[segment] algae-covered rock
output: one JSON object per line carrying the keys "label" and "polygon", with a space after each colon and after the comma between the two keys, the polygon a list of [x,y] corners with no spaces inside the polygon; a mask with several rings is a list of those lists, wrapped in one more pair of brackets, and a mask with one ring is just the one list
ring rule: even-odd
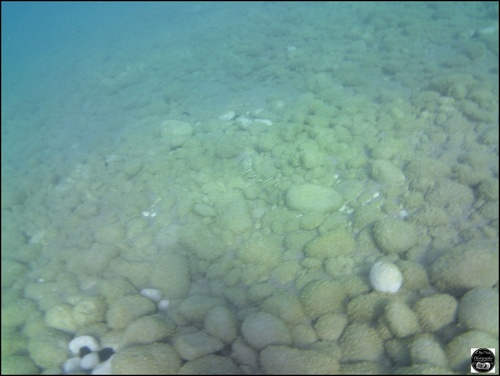
{"label": "algae-covered rock", "polygon": [[1,365],[1,370],[2,374],[6,375],[11,374],[22,374],[26,375],[35,374],[41,374],[40,370],[32,360],[28,356],[14,355],[9,356],[2,356]]}
{"label": "algae-covered rock", "polygon": [[262,304],[262,308],[268,312],[273,314],[280,318],[289,324],[293,325],[302,322],[306,317],[302,306],[298,298],[294,294],[288,293],[275,293],[270,297],[265,300]]}
{"label": "algae-covered rock", "polygon": [[253,222],[250,213],[248,203],[241,194],[231,194],[221,203],[219,212],[221,213],[221,226],[226,230],[231,231],[236,234],[240,234],[253,229]]}
{"label": "algae-covered rock", "polygon": [[150,273],[150,287],[159,289],[163,292],[163,296],[168,299],[177,298],[181,298],[187,295],[190,285],[190,277],[188,265],[186,258],[180,254],[172,252],[164,251],[161,256],[157,257]]}
{"label": "algae-covered rock", "polygon": [[185,122],[174,120],[165,120],[161,125],[161,131],[162,141],[171,148],[174,149],[182,146],[191,136],[193,132],[193,127],[189,124]]}
{"label": "algae-covered rock", "polygon": [[496,336],[498,336],[499,324],[498,308],[499,304],[499,297],[498,292],[496,292],[490,288],[475,288],[465,294],[460,301],[458,312],[458,322],[469,329],[481,330]]}
{"label": "algae-covered rock", "polygon": [[297,349],[285,346],[270,346],[261,352],[260,357],[260,361],[264,370],[268,374],[332,374],[338,372],[339,368],[337,357],[322,351],[315,350]]}
{"label": "algae-covered rock", "polygon": [[314,326],[314,328],[320,339],[326,341],[335,341],[339,339],[343,332],[348,322],[347,316],[343,314],[333,313],[329,313],[319,317]]}
{"label": "algae-covered rock", "polygon": [[224,306],[217,306],[210,309],[205,316],[204,327],[207,332],[214,337],[219,339],[227,343],[231,343],[236,338],[237,334],[237,321],[235,316],[233,312],[228,308]]}
{"label": "algae-covered rock", "polygon": [[375,160],[372,164],[371,174],[373,178],[382,184],[393,185],[398,185],[404,183],[405,179],[403,172],[389,161],[385,160]]}
{"label": "algae-covered rock", "polygon": [[267,280],[272,269],[279,265],[282,258],[282,247],[279,238],[270,236],[266,237],[260,236],[254,236],[243,244],[238,254],[238,260],[242,262],[246,266],[243,272],[242,279],[244,283],[250,285],[256,282],[261,282]]}
{"label": "algae-covered rock", "polygon": [[76,326],[79,328],[90,324],[104,321],[106,314],[107,305],[102,297],[94,296],[87,296],[78,301],[74,307],[73,312],[73,316]]}
{"label": "algae-covered rock", "polygon": [[197,332],[193,333],[189,333],[178,336],[175,340],[174,345],[175,348],[184,360],[193,360],[201,357],[221,350],[224,345],[224,343],[218,339],[211,336],[204,332]]}
{"label": "algae-covered rock", "polygon": [[498,282],[499,265],[498,264],[498,251],[494,250],[480,244],[466,244],[461,247],[451,249],[436,260],[430,268],[430,272],[431,282],[439,289],[444,292],[447,291],[459,293],[463,293],[468,290],[475,287],[490,287]]}
{"label": "algae-covered rock", "polygon": [[164,343],[153,343],[155,344],[131,346],[121,350],[114,355],[112,362],[112,374],[118,374],[176,374],[181,364],[181,359],[172,346]]}
{"label": "algae-covered rock", "polygon": [[375,224],[373,230],[374,239],[381,250],[388,254],[401,253],[413,247],[417,242],[417,232],[413,224],[394,218],[388,218],[380,221]]}
{"label": "algae-covered rock", "polygon": [[341,255],[351,255],[355,250],[356,244],[350,231],[346,229],[338,229],[333,231],[325,233],[308,243],[305,250],[307,256],[317,258],[322,260]]}
{"label": "algae-covered rock", "polygon": [[116,300],[112,303],[110,305],[106,316],[108,325],[114,329],[124,329],[131,323],[138,318],[142,316],[154,313],[156,310],[156,305],[152,300],[140,295],[133,295],[131,296],[126,296]]}
{"label": "algae-covered rock", "polygon": [[182,301],[179,307],[179,312],[188,320],[192,322],[203,322],[208,311],[215,307],[219,306],[224,305],[224,301],[220,298],[216,297],[201,295],[191,295]]}
{"label": "algae-covered rock", "polygon": [[443,179],[437,183],[435,187],[428,192],[425,196],[426,200],[433,206],[446,208],[451,214],[460,213],[474,203],[474,195],[472,189],[467,186],[448,179]]}
{"label": "algae-covered rock", "polygon": [[291,333],[284,321],[283,321],[274,315],[264,312],[251,313],[246,317],[242,324],[241,329],[244,339],[253,347],[259,350],[271,345],[290,345],[292,341]]}
{"label": "algae-covered rock", "polygon": [[186,362],[179,370],[178,374],[183,375],[196,375],[200,374],[221,375],[237,375],[243,373],[233,361],[231,358],[227,357],[210,354],[194,360]]}
{"label": "algae-covered rock", "polygon": [[432,332],[439,330],[450,323],[455,319],[458,303],[454,297],[448,294],[438,294],[431,296],[422,298],[416,302],[414,309],[418,316],[421,326],[426,330]]}
{"label": "algae-covered rock", "polygon": [[340,311],[345,297],[345,293],[343,287],[339,282],[326,280],[316,280],[306,285],[302,291],[300,297],[301,302],[308,317],[313,320],[322,315],[328,313],[334,313]]}
{"label": "algae-covered rock", "polygon": [[301,185],[296,185],[289,188],[286,193],[286,203],[289,208],[303,212],[314,211],[326,213],[335,211],[341,208],[344,202],[344,201],[340,193],[333,189],[318,185],[310,184],[303,184]]}
{"label": "algae-covered rock", "polygon": [[441,367],[446,368],[448,364],[446,356],[444,351],[440,344],[430,335],[423,335],[416,338],[411,344],[410,348],[411,360],[412,364],[416,364],[420,363],[432,365]]}
{"label": "algae-covered rock", "polygon": [[410,161],[406,169],[406,175],[410,181],[412,189],[423,191],[433,186],[437,179],[450,175],[451,170],[450,166],[436,159],[424,157],[417,157]]}
{"label": "algae-covered rock", "polygon": [[457,336],[448,343],[445,350],[447,355],[450,368],[454,371],[463,374],[470,372],[470,348],[478,348],[477,344],[480,343],[480,347],[489,348],[498,348],[498,339],[488,333],[476,330],[471,330]]}
{"label": "algae-covered rock", "polygon": [[45,322],[47,326],[56,329],[63,331],[67,333],[75,333],[77,329],[77,326],[73,316],[73,307],[68,304],[62,304],[51,307],[46,313],[45,316]]}
{"label": "algae-covered rock", "polygon": [[60,331],[50,328],[43,328],[30,336],[28,344],[28,349],[30,357],[40,368],[60,367],[69,356],[68,344],[71,339],[71,336]]}
{"label": "algae-covered rock", "polygon": [[129,325],[124,332],[121,345],[123,347],[131,345],[148,344],[154,343],[166,338],[175,332],[175,325],[171,319],[163,315],[154,314],[156,315],[145,316],[141,317]]}
{"label": "algae-covered rock", "polygon": [[415,333],[419,330],[419,327],[417,315],[405,304],[402,302],[396,301],[389,303],[386,307],[384,317],[387,324],[392,333],[397,337],[406,337]]}
{"label": "algae-covered rock", "polygon": [[365,324],[360,324],[356,323],[348,326],[344,332],[340,340],[340,343],[342,351],[342,361],[348,362],[371,361],[376,361],[380,359],[383,353],[383,342],[376,330]]}
{"label": "algae-covered rock", "polygon": [[179,242],[191,252],[195,254],[198,258],[211,261],[216,259],[223,255],[227,248],[222,239],[211,231],[209,227],[201,223],[195,222],[182,227],[179,234]]}

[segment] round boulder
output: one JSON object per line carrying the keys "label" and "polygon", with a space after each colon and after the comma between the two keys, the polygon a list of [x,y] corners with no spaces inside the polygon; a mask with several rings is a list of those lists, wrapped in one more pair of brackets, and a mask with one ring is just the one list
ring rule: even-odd
{"label": "round boulder", "polygon": [[475,288],[466,293],[461,299],[458,310],[458,319],[461,324],[470,329],[475,329],[484,331],[496,336],[498,336],[499,324],[498,308],[499,304],[499,299],[498,292],[493,291],[491,288]]}
{"label": "round boulder", "polygon": [[335,190],[323,186],[311,184],[303,184],[290,187],[286,193],[286,204],[289,208],[303,212],[313,211],[325,213],[333,212],[341,208],[344,202],[343,197]]}
{"label": "round boulder", "polygon": [[439,290],[461,294],[472,288],[479,287],[490,287],[498,282],[498,271],[499,265],[498,256],[498,252],[479,245],[467,245],[463,247],[451,249],[436,260],[430,268],[430,273],[431,281]]}
{"label": "round boulder", "polygon": [[260,350],[270,345],[290,345],[292,342],[292,337],[290,332],[284,321],[269,313],[263,312],[257,312],[247,316],[243,322],[241,327],[242,333],[246,341],[253,347]]}
{"label": "round boulder", "polygon": [[394,218],[386,218],[376,223],[373,230],[374,239],[381,250],[388,254],[402,253],[402,252],[406,251],[412,247],[417,243],[417,232],[413,224]]}

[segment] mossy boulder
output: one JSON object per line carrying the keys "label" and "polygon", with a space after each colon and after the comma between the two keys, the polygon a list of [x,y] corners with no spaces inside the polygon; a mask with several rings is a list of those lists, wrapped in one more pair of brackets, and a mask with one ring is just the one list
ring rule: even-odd
{"label": "mossy boulder", "polygon": [[311,242],[307,244],[305,252],[308,257],[313,257],[322,260],[341,255],[350,255],[355,251],[356,245],[351,232],[346,229],[340,229],[328,232],[311,241]]}
{"label": "mossy boulder", "polygon": [[498,282],[499,268],[498,250],[490,249],[486,244],[479,243],[462,245],[460,248],[453,248],[449,250],[436,260],[432,265],[430,269],[431,283],[443,292],[451,292],[457,294],[462,294],[472,288],[479,287],[490,287]]}
{"label": "mossy boulder", "polygon": [[335,190],[327,187],[311,184],[304,184],[300,185],[295,185],[289,188],[286,193],[286,205],[291,209],[303,212],[314,211],[325,213],[333,212],[341,208],[344,202],[341,194]]}
{"label": "mossy boulder", "polygon": [[399,219],[392,218],[388,218],[377,222],[374,226],[373,233],[375,241],[382,251],[387,254],[391,254],[402,253],[417,244],[417,232],[415,226],[412,224]]}

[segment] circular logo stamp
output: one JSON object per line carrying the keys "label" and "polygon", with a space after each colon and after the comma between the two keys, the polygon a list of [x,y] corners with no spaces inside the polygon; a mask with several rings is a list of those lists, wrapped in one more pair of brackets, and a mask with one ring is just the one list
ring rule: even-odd
{"label": "circular logo stamp", "polygon": [[495,355],[490,349],[484,348],[478,348],[472,353],[471,358],[471,366],[473,370],[479,373],[485,373],[490,372],[493,370],[495,363]]}

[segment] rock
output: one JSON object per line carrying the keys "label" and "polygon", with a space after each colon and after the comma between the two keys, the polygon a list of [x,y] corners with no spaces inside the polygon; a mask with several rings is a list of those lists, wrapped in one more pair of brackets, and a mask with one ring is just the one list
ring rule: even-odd
{"label": "rock", "polygon": [[68,304],[61,304],[52,307],[46,312],[45,317],[45,322],[47,326],[56,329],[72,334],[76,332],[77,328],[75,321],[73,317],[73,307]]}
{"label": "rock", "polygon": [[459,323],[469,329],[481,330],[498,337],[499,323],[498,309],[499,303],[499,297],[498,292],[496,292],[490,288],[475,288],[465,294],[460,301],[458,312],[458,319]]}
{"label": "rock", "polygon": [[307,316],[312,320],[313,320],[324,314],[337,312],[341,309],[345,295],[344,289],[340,283],[336,281],[322,280],[317,280],[309,283],[303,289],[300,296],[300,300]]}
{"label": "rock", "polygon": [[341,338],[340,343],[342,350],[342,362],[356,362],[379,361],[384,351],[382,339],[379,336],[376,330],[365,324],[354,323],[348,326]]}
{"label": "rock", "polygon": [[235,316],[227,307],[223,306],[216,306],[208,311],[205,317],[204,327],[207,332],[214,337],[219,339],[227,343],[233,342],[237,335],[237,321]]}
{"label": "rock", "polygon": [[428,364],[445,368],[447,367],[447,359],[444,351],[441,346],[432,336],[428,335],[424,335],[415,339],[411,344],[410,348],[411,360],[412,364],[417,364],[419,363]]}
{"label": "rock", "polygon": [[176,374],[181,366],[181,359],[171,345],[163,343],[156,343],[147,345],[131,346],[123,349],[113,356],[112,361],[112,374],[139,374],[143,375],[148,374]]}
{"label": "rock", "polygon": [[498,251],[491,250],[478,244],[476,245],[471,244],[456,248],[451,249],[436,260],[430,268],[430,275],[432,284],[442,291],[462,294],[471,288],[480,287],[490,287],[498,282],[498,269],[499,271]]}
{"label": "rock", "polygon": [[171,149],[175,149],[183,146],[186,141],[192,136],[193,130],[192,126],[189,124],[181,121],[173,120],[165,120],[161,125],[161,131],[162,139]]}
{"label": "rock", "polygon": [[373,265],[370,271],[370,282],[373,288],[378,291],[382,292],[395,293],[399,290],[403,282],[403,277],[399,269],[395,264],[385,261],[376,261]]}
{"label": "rock", "polygon": [[166,251],[160,256],[156,257],[154,266],[150,272],[150,286],[160,290],[163,292],[163,296],[168,299],[178,298],[182,298],[188,293],[190,285],[190,280],[188,264],[186,259],[183,255],[172,252]]}
{"label": "rock", "polygon": [[148,288],[144,289],[141,289],[140,294],[156,302],[158,302],[160,301],[162,296],[162,292],[158,289]]}
{"label": "rock", "polygon": [[249,314],[242,323],[241,329],[244,339],[253,347],[259,350],[271,345],[290,345],[292,342],[292,337],[290,332],[284,321],[269,313],[263,312]]}
{"label": "rock", "polygon": [[401,253],[413,247],[417,242],[417,233],[413,224],[394,218],[387,218],[375,223],[373,231],[374,239],[381,250],[388,254]]}
{"label": "rock", "polygon": [[161,341],[171,335],[175,332],[175,325],[169,318],[163,315],[156,314],[156,315],[145,316],[141,317],[130,324],[124,332],[121,345],[123,347],[131,345],[148,344]]}
{"label": "rock", "polygon": [[415,333],[419,330],[418,318],[414,312],[405,304],[401,302],[396,301],[390,303],[386,306],[384,318],[390,329],[393,334],[397,337],[406,337]]}
{"label": "rock", "polygon": [[135,320],[142,316],[154,313],[156,310],[156,305],[152,300],[140,295],[133,295],[131,296],[126,296],[119,299],[110,304],[106,317],[108,325],[113,329],[124,329]]}
{"label": "rock", "polygon": [[442,328],[450,323],[455,319],[458,303],[454,297],[448,294],[437,294],[432,296],[422,298],[416,302],[414,309],[419,318],[419,321],[423,328],[431,332],[434,332]]}
{"label": "rock", "polygon": [[372,164],[372,168],[371,173],[372,177],[380,183],[390,185],[398,185],[404,183],[405,179],[405,176],[401,170],[393,165],[392,163],[386,160],[375,160]]}
{"label": "rock", "polygon": [[208,311],[217,306],[225,305],[222,299],[214,297],[202,295],[192,295],[182,301],[179,306],[179,311],[182,316],[191,322],[196,322],[198,323],[203,322]]}
{"label": "rock", "polygon": [[94,337],[86,335],[82,335],[84,336],[79,336],[70,341],[68,347],[72,354],[77,356],[81,354],[81,349],[86,347],[92,352],[99,350],[99,343]]}
{"label": "rock", "polygon": [[335,356],[322,351],[305,349],[298,349],[285,346],[270,346],[261,352],[260,357],[260,362],[266,374],[334,374],[339,372],[339,363]]}
{"label": "rock", "polygon": [[286,204],[289,208],[303,212],[314,211],[325,213],[333,212],[341,208],[344,202],[344,201],[340,193],[333,189],[317,185],[309,184],[303,184],[290,187],[286,193]]}
{"label": "rock", "polygon": [[199,375],[203,374],[216,375],[233,375],[244,374],[235,363],[228,357],[213,355],[207,355],[200,358],[185,363],[180,369],[178,374],[189,375]]}
{"label": "rock", "polygon": [[180,336],[175,339],[174,346],[177,351],[183,359],[190,361],[215,352],[221,350],[225,346],[223,342],[203,332],[197,332],[195,333],[185,334]]}

